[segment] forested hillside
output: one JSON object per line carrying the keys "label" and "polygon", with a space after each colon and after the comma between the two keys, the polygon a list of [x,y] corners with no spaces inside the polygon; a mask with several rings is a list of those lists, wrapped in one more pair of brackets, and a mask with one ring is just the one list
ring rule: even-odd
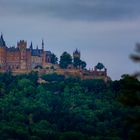
{"label": "forested hillside", "polygon": [[136,79],[127,75],[123,76],[121,80],[117,81],[111,81],[107,83],[101,80],[82,80],[75,78],[69,78],[65,79],[64,76],[55,74],[49,75],[42,75],[42,78],[47,82],[40,84],[37,82],[38,78],[38,74],[33,72],[27,75],[12,76],[10,72],[8,73],[0,74],[0,140],[130,140],[138,140],[140,137],[139,131],[140,129],[140,82]]}

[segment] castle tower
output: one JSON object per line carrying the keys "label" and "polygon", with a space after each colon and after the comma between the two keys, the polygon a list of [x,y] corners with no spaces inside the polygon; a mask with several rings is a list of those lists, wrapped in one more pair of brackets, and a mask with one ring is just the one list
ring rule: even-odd
{"label": "castle tower", "polygon": [[46,63],[46,52],[44,50],[44,40],[42,40],[42,67],[46,68],[45,67]]}
{"label": "castle tower", "polygon": [[19,40],[21,41],[17,43],[17,47],[19,48],[20,52],[20,69],[25,69],[23,70],[27,69],[27,53],[26,55],[27,42],[23,40]]}
{"label": "castle tower", "polygon": [[6,70],[6,44],[3,38],[3,36],[1,33],[0,42],[0,70]]}
{"label": "castle tower", "polygon": [[79,59],[80,59],[81,55],[79,50],[77,48],[73,53],[73,59],[76,59],[74,58]]}
{"label": "castle tower", "polygon": [[42,51],[44,51],[44,40],[42,38]]}
{"label": "castle tower", "polygon": [[81,67],[80,54],[80,50],[79,52],[77,48],[73,53],[73,65],[77,70],[77,68],[80,69]]}
{"label": "castle tower", "polygon": [[33,45],[31,41],[30,49],[32,52],[33,49]]}

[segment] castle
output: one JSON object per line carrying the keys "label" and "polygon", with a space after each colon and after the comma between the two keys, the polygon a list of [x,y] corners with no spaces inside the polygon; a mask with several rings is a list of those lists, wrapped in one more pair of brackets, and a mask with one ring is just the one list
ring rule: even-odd
{"label": "castle", "polygon": [[[41,48],[40,50],[37,45],[36,49],[34,49],[32,44],[32,42],[28,48],[27,46],[27,42],[23,40],[21,40],[18,42],[16,47],[7,47],[2,34],[1,33],[0,42],[0,72],[12,71],[13,74],[22,74],[29,73],[32,71],[36,71],[40,74],[46,74],[55,73],[65,75],[66,77],[73,76],[79,77],[82,79],[100,79],[107,80],[111,79],[107,76],[107,70],[104,66],[102,72],[96,65],[93,70],[92,68],[91,70],[83,69],[83,65],[85,67],[86,62],[80,60],[80,57],[81,56],[80,52],[76,49],[73,53],[73,64],[69,65],[68,66],[66,69],[62,69],[59,64],[53,64],[52,61],[52,57],[53,53],[50,52],[52,51],[45,51],[44,48],[44,41],[42,40]],[[80,61],[80,65],[79,63],[79,59]]]}
{"label": "castle", "polygon": [[14,70],[30,70],[36,68],[37,66],[44,67],[46,66],[46,63],[51,63],[51,57],[52,53],[49,51],[45,51],[44,48],[44,43],[42,39],[42,48],[40,49],[37,47],[35,50],[33,47],[32,42],[29,48],[27,48],[27,42],[23,40],[21,40],[18,42],[17,43],[17,47],[7,47],[5,42],[3,38],[3,35],[1,35],[0,40],[0,69],[1,71]]}

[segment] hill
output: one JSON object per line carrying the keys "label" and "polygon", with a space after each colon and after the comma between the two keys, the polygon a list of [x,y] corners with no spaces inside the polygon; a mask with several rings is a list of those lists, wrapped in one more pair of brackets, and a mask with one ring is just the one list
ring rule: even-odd
{"label": "hill", "polygon": [[[37,73],[33,72],[26,75],[18,75],[14,76],[10,73],[6,73],[0,74],[0,139],[3,140],[11,139],[22,140],[104,140],[116,140],[135,139],[139,138],[139,122],[137,119],[140,110],[139,107],[139,102],[137,94],[134,93],[139,92],[140,82],[133,78],[124,76],[121,80],[117,81],[113,81],[105,82],[101,79],[87,80],[81,80],[78,78],[65,78],[64,76],[55,74],[49,75],[43,75],[42,77],[46,82],[42,84],[38,83],[38,77]],[[127,92],[131,89],[133,90],[133,95]],[[127,95],[132,95],[131,99],[131,105],[129,99]]]}

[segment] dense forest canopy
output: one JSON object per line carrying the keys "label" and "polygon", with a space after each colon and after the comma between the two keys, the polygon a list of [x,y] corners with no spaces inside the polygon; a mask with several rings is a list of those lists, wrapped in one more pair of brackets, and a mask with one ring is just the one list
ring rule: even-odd
{"label": "dense forest canopy", "polygon": [[13,76],[10,72],[6,73],[0,74],[0,140],[6,140],[10,139],[17,140],[125,140],[129,139],[132,140],[139,139],[140,121],[139,122],[140,110],[139,106],[140,104],[140,83],[137,79],[132,77],[128,75],[123,76],[121,80],[115,81],[111,81],[107,83],[101,80],[81,80],[77,78],[69,78],[65,79],[65,77],[61,75],[54,74],[50,75],[43,75],[42,77],[47,83],[38,84],[38,77],[37,73],[33,72],[27,75],[21,75]]}

